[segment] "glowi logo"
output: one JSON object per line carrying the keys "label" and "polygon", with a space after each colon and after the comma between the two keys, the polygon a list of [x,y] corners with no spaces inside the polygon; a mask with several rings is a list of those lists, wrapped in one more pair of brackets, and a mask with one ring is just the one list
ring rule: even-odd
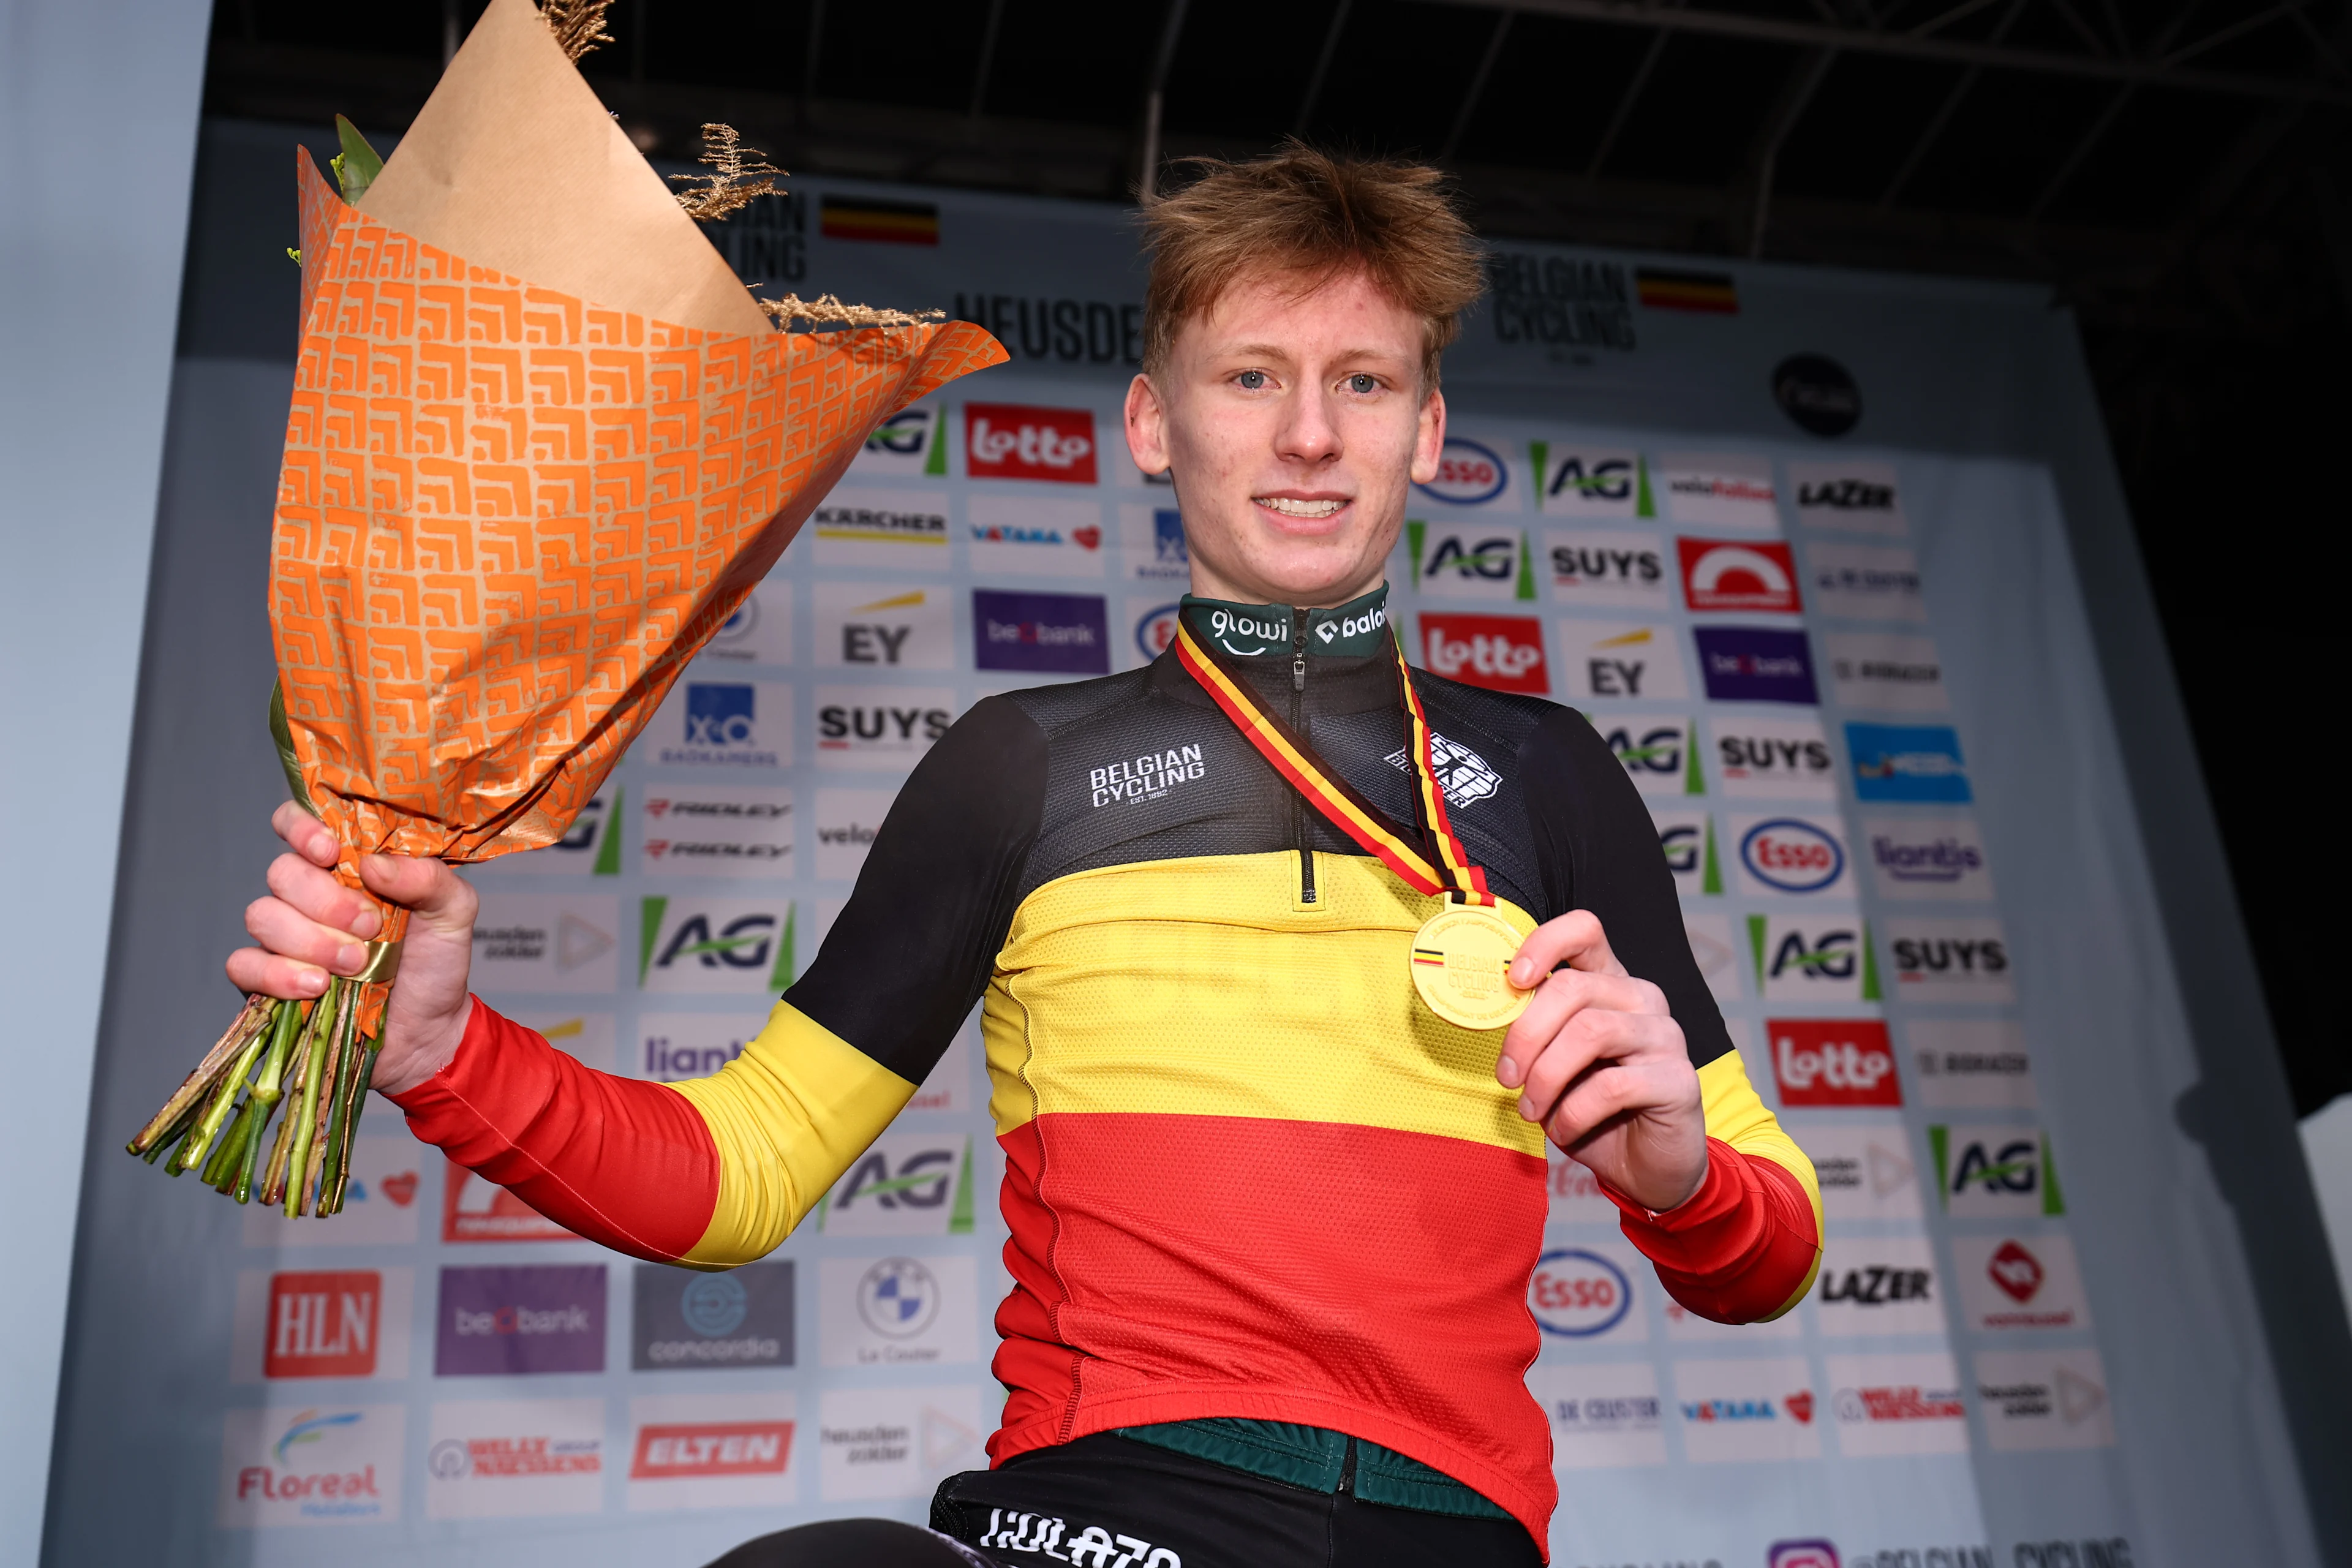
{"label": "glowi logo", "polygon": [[1415,487],[1441,501],[1460,505],[1477,505],[1492,502],[1504,495],[1510,482],[1507,462],[1492,447],[1459,436],[1447,436],[1441,453],[1438,474],[1431,482]]}
{"label": "glowi logo", "polygon": [[1094,416],[1090,410],[998,404],[967,404],[965,409],[967,472],[971,478],[1027,479],[1087,485],[1097,483]]}

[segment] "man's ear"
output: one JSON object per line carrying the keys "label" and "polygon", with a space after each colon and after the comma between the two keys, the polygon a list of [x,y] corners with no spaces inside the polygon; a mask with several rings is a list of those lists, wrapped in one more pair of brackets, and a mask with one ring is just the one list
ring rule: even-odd
{"label": "man's ear", "polygon": [[1166,441],[1166,410],[1156,387],[1147,374],[1138,374],[1131,381],[1124,405],[1124,429],[1130,454],[1138,468],[1148,476],[1168,472],[1171,462]]}
{"label": "man's ear", "polygon": [[1409,476],[1413,483],[1425,485],[1434,480],[1439,474],[1445,433],[1446,411],[1442,393],[1433,387],[1419,413],[1414,449]]}

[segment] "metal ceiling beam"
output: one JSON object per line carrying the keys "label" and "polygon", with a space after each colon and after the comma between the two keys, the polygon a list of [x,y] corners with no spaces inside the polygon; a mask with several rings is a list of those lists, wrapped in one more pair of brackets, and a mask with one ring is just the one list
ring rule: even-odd
{"label": "metal ceiling beam", "polygon": [[1190,0],[1171,0],[1146,87],[1144,111],[1145,120],[1138,192],[1139,200],[1148,205],[1154,198],[1162,148],[1162,125],[1166,83],[1171,73],[1187,15]]}
{"label": "metal ceiling beam", "polygon": [[1438,155],[1440,163],[1450,161],[1472,121],[1517,14],[1507,7],[1499,13],[1486,47],[1446,139]]}
{"label": "metal ceiling beam", "polygon": [[1748,231],[1744,253],[1750,258],[1759,257],[1769,222],[1777,163],[1780,151],[1838,57],[1835,48],[1819,48],[1804,54],[1789,75],[1759,132],[1748,155]]}
{"label": "metal ceiling beam", "polygon": [[1004,8],[1004,0],[992,0],[986,19],[983,37],[971,91],[969,118],[976,121],[982,115],[988,83],[996,53]]}
{"label": "metal ceiling beam", "polygon": [[[1944,38],[1918,31],[1886,31],[1691,7],[1670,9],[1656,0],[1510,0],[1517,10],[1576,21],[1668,30],[1945,63],[2270,100],[2352,103],[2352,89],[2326,82],[2205,70],[2166,65],[2155,58],[2101,58]],[[1438,0],[1443,3],[1481,9],[1496,9],[1496,0]]]}
{"label": "metal ceiling beam", "polygon": [[1352,0],[1338,0],[1298,111],[1293,135],[1300,139],[1305,138],[1350,10]]}
{"label": "metal ceiling beam", "polygon": [[[1875,204],[1882,209],[1890,207],[1914,174],[1951,119],[1981,76],[1982,67],[1969,67],[1951,89]],[[2022,13],[2027,0],[2013,0],[1991,34],[1991,41],[1999,44]]]}
{"label": "metal ceiling beam", "polygon": [[1587,165],[1584,176],[1589,180],[1597,178],[1644,89],[1672,34],[1667,29],[1654,31],[1642,61],[1621,95],[1610,121]]}

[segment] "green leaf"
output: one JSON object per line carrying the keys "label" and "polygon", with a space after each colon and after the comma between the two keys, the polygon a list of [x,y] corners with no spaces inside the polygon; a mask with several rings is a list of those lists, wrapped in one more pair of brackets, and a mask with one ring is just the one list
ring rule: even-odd
{"label": "green leaf", "polygon": [[382,172],[383,161],[349,119],[339,114],[335,120],[341,151],[331,162],[344,202],[356,204]]}
{"label": "green leaf", "polygon": [[298,266],[301,264],[302,258],[302,251],[294,247],[288,247],[286,253],[291,260],[295,262]]}

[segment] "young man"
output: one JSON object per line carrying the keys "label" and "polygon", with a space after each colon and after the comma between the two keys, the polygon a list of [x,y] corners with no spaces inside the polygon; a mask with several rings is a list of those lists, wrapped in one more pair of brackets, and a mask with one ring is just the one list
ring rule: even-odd
{"label": "young man", "polygon": [[[1821,1236],[1812,1170],[1751,1091],[1690,953],[1651,821],[1616,759],[1572,710],[1403,671],[1382,581],[1412,482],[1433,479],[1445,429],[1438,357],[1480,287],[1476,251],[1428,169],[1337,161],[1296,149],[1207,175],[1151,208],[1146,362],[1126,402],[1129,449],[1147,472],[1172,471],[1193,565],[1179,645],[1143,671],[983,700],[935,746],[902,790],[827,944],[740,1058],[712,1078],[668,1087],[591,1072],[466,994],[473,895],[437,862],[370,861],[370,887],[415,910],[376,1080],[422,1137],[580,1234],[642,1258],[724,1268],[771,1251],[907,1101],[976,1000],[982,1003],[1011,1236],[995,1373],[1010,1392],[990,1471],[950,1478],[934,1503],[934,1525],[997,1561],[1130,1567],[1539,1560],[1554,1500],[1548,1423],[1522,1383],[1538,1342],[1524,1298],[1546,1217],[1545,1135],[1592,1170],[1675,1299],[1719,1321],[1777,1316],[1810,1288]],[[241,987],[307,995],[357,963],[373,918],[325,875],[334,845],[289,805],[277,819],[289,843],[229,973]]]}

